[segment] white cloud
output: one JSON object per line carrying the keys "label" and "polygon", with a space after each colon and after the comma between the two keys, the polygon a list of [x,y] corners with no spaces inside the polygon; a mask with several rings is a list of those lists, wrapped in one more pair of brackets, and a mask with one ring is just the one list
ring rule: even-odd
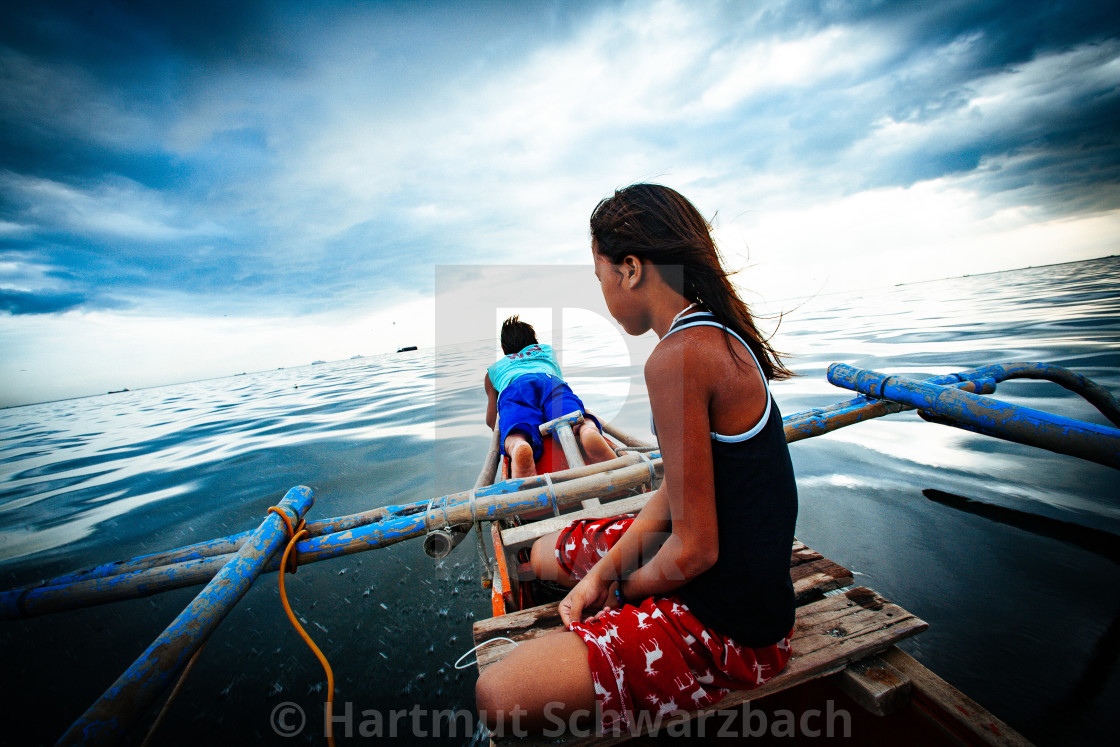
{"label": "white cloud", "polygon": [[827,81],[837,81],[837,85],[845,85],[882,61],[894,48],[883,38],[873,38],[849,28],[837,26],[828,28],[803,38],[744,39],[738,44],[722,46],[711,54],[707,74],[712,81],[699,97],[700,111],[717,112],[741,106],[760,94],[780,92],[788,94],[791,89],[820,86]]}
{"label": "white cloud", "polygon": [[33,226],[49,233],[61,230],[72,232],[83,237],[110,237],[122,239],[160,241],[178,240],[186,237],[218,235],[225,232],[211,221],[198,223],[183,215],[180,208],[168,202],[164,193],[147,188],[129,179],[107,176],[94,186],[82,188],[43,178],[4,172],[0,174],[0,187],[18,208],[25,227]]}
{"label": "white cloud", "polygon": [[767,301],[856,288],[866,288],[1006,269],[1099,257],[1120,233],[1120,209],[1105,214],[1043,220],[1030,210],[1019,207],[1005,208],[964,187],[959,179],[942,179],[917,184],[910,188],[887,188],[867,191],[797,209],[777,210],[747,216],[717,229],[717,239],[731,265],[747,268],[736,280],[752,295]]}

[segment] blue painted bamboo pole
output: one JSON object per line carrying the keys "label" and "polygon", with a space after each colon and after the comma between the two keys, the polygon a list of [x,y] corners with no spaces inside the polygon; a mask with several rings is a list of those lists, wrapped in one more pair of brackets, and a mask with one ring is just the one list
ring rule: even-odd
{"label": "blue painted bamboo pole", "polygon": [[239,533],[216,539],[109,563],[52,578],[38,585],[60,585],[121,574],[144,569],[217,556],[236,552],[253,532],[249,530]]}
{"label": "blue painted bamboo pole", "polygon": [[[862,394],[854,398],[827,407],[797,413],[783,418],[783,426],[787,444],[833,431],[857,423],[891,414],[914,409],[908,405],[872,398]],[[965,390],[988,394],[995,391],[997,385],[990,378],[977,381],[956,379],[952,376],[944,376],[929,381],[954,386]]]}
{"label": "blue painted bamboo pole", "polygon": [[[988,394],[993,393],[996,384],[1010,379],[1025,378],[1051,381],[1083,397],[1115,425],[1120,426],[1120,403],[1105,389],[1086,377],[1062,367],[1047,363],[1027,362],[1010,362],[990,365],[928,379],[926,383],[953,386],[977,393]],[[873,418],[915,408],[897,403],[860,395],[852,399],[823,408],[806,411],[785,417],[783,421],[787,441],[791,443]],[[981,388],[969,388],[968,381]]]}
{"label": "blue painted bamboo pole", "polygon": [[[20,619],[142,596],[204,583],[222,568],[233,555],[221,555],[100,578],[94,578],[57,586],[39,586],[0,593],[0,619]],[[300,564],[316,562],[338,556],[386,546],[426,534],[430,530],[443,528],[445,514],[451,527],[473,523],[470,491],[443,496],[429,514],[425,510],[429,501],[417,501],[417,511],[359,527],[302,540],[297,546]],[[618,468],[555,484],[551,488],[535,487],[509,492],[507,487],[536,482],[529,478],[478,490],[475,499],[478,520],[487,521],[536,510],[551,509],[554,497],[562,507],[594,495],[602,497],[619,496],[649,481],[649,468],[636,457],[619,461]],[[660,453],[648,454],[658,473],[661,468]],[[279,566],[279,557],[265,565],[265,571],[276,571]]]}
{"label": "blue painted bamboo pole", "polygon": [[[222,558],[237,551],[251,532],[247,531],[225,537],[105,564],[45,580],[33,585],[0,592],[0,620],[23,617],[19,610],[31,590],[81,584],[100,593],[111,594],[110,587],[123,587],[129,584],[146,585],[161,578],[166,568],[186,563],[185,568],[196,567],[209,570],[208,579],[224,561],[213,562],[215,558]],[[355,514],[309,522],[305,528],[312,537],[345,531],[392,518],[418,513],[426,509],[426,500],[411,503],[385,506]],[[539,487],[545,483],[542,475],[524,478],[513,478],[491,485],[479,487],[475,492],[478,497],[501,495]],[[637,463],[640,459],[634,455],[625,455],[615,460],[598,464],[595,468],[616,468]],[[589,470],[563,470],[551,475],[553,483],[563,482]],[[468,497],[471,491],[463,491],[454,497]],[[119,576],[118,581],[98,582]],[[137,594],[130,594],[119,598],[133,598]]]}
{"label": "blue painted bamboo pole", "polygon": [[1108,466],[1120,468],[1120,430],[1075,420],[938,385],[856,368],[837,362],[828,368],[828,378],[831,383],[872,396],[902,403],[966,426],[984,434],[1090,460]]}
{"label": "blue painted bamboo pole", "polygon": [[[107,744],[125,733],[138,716],[148,708],[246,592],[276,552],[287,540],[286,526],[278,515],[270,513],[237,553],[170,625],[69,729],[59,741],[58,745]],[[293,515],[295,525],[313,503],[312,490],[303,486],[291,489],[278,506]]]}

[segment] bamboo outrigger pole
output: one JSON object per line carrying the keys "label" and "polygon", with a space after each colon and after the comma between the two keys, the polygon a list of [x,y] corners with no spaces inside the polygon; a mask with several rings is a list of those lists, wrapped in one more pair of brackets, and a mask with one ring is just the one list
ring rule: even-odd
{"label": "bamboo outrigger pole", "polygon": [[[49,586],[61,586],[191,562],[207,567],[208,560],[237,551],[252,531],[245,531],[225,537],[109,563],[48,579],[27,587],[0,592],[0,620],[21,617],[12,606],[17,600],[16,596],[27,589]],[[309,522],[305,527],[311,537],[354,529],[391,518],[419,513],[425,509],[428,501],[418,501],[413,503],[385,506],[355,514]],[[511,493],[545,486],[543,475],[523,478],[512,478],[496,484],[477,485],[476,496],[481,497]],[[551,473],[553,484],[588,476],[603,468],[619,468],[641,462],[639,456],[628,454],[611,461],[588,467]],[[463,491],[451,497],[467,497],[471,491]]]}
{"label": "bamboo outrigger pole", "polygon": [[[924,380],[925,384],[950,386],[978,394],[994,393],[997,384],[1006,380],[1022,378],[1051,381],[1083,397],[1115,425],[1120,426],[1120,403],[1105,389],[1088,378],[1062,367],[1045,363],[1023,362],[990,365]],[[862,394],[855,398],[823,408],[797,413],[783,419],[787,442],[793,442],[883,415],[917,409],[913,406]]]}
{"label": "bamboo outrigger pole", "polygon": [[[94,745],[110,743],[126,731],[140,713],[145,712],[245,593],[287,538],[285,521],[271,512],[239,550],[222,568],[199,594],[148,648],[69,729],[59,740],[58,745]],[[312,490],[303,486],[292,488],[278,506],[296,525],[313,503]]]}
{"label": "bamboo outrigger pole", "polygon": [[[359,527],[309,538],[299,542],[296,549],[300,565],[390,545],[448,526],[471,525],[474,520],[489,521],[528,512],[561,508],[578,503],[592,496],[619,497],[660,478],[662,471],[660,455],[654,452],[646,462],[636,455],[630,455],[614,461],[622,466],[562,482],[509,492],[494,491],[486,495],[466,491],[411,505],[420,507],[414,512],[395,516]],[[18,619],[138,597],[207,582],[233,558],[232,553],[58,585],[43,585],[0,593],[0,619]],[[274,558],[263,567],[263,573],[279,570],[279,558]],[[527,479],[505,482],[517,485],[544,481]]]}
{"label": "bamboo outrigger pole", "polygon": [[966,392],[953,388],[881,373],[837,363],[828,368],[828,378],[831,383],[872,396],[902,403],[920,410],[926,419],[975,431],[987,435],[1078,457],[1120,469],[1120,430],[1068,418]]}

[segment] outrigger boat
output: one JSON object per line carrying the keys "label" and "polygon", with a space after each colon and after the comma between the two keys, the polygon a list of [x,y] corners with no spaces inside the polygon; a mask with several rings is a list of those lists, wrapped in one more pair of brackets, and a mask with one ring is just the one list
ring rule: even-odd
{"label": "outrigger boat", "polygon": [[[639,509],[663,476],[659,450],[604,422],[604,430],[620,456],[608,462],[584,466],[572,429],[582,413],[572,413],[542,426],[546,446],[537,477],[505,480],[495,434],[477,482],[469,490],[408,504],[385,506],[349,516],[303,522],[313,502],[310,488],[293,487],[255,530],[105,565],[0,593],[0,619],[19,619],[202,584],[207,585],[180,615],[61,737],[58,744],[110,744],[119,740],[187,671],[207,639],[260,574],[421,538],[429,555],[443,558],[473,530],[484,562],[482,586],[490,588],[494,617],[473,624],[480,670],[502,658],[516,644],[559,627],[556,601],[547,601],[550,590],[525,574],[526,551],[535,539],[576,518],[614,515]],[[832,726],[864,743],[979,744],[1016,745],[1028,742],[1013,729],[900,650],[895,644],[927,628],[926,622],[867,588],[855,586],[852,573],[797,541],[791,549],[791,569],[798,605],[792,659],[779,675],[753,691],[732,693],[704,712],[678,712],[660,724],[647,721],[639,732],[715,736],[813,736]],[[990,398],[998,383],[1013,378],[1047,379],[1083,396],[1120,428],[1120,407],[1112,395],[1089,379],[1063,368],[1041,363],[1008,363],[921,381],[833,364],[827,374],[832,383],[859,393],[851,400],[785,417],[786,441],[800,440],[883,415],[916,408],[924,419],[1074,456],[1120,469],[1120,429],[1057,416]],[[568,734],[563,743],[614,742],[635,735]],[[493,553],[487,549],[482,524],[489,522]],[[334,693],[328,666],[328,693]]]}

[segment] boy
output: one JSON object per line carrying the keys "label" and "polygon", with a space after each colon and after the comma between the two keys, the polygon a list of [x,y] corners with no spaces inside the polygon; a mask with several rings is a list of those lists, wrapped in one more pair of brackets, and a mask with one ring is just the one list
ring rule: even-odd
{"label": "boy", "polygon": [[[536,475],[535,462],[541,455],[543,443],[539,430],[541,424],[576,410],[584,412],[584,405],[563,380],[550,346],[538,344],[534,328],[514,315],[503,322],[500,340],[505,356],[490,366],[484,376],[484,386],[488,399],[486,422],[491,429],[498,419],[500,430],[499,442],[502,453],[510,457],[512,478]],[[585,423],[574,427],[588,463],[596,463],[615,458],[615,454],[601,434],[595,417],[585,414]]]}

